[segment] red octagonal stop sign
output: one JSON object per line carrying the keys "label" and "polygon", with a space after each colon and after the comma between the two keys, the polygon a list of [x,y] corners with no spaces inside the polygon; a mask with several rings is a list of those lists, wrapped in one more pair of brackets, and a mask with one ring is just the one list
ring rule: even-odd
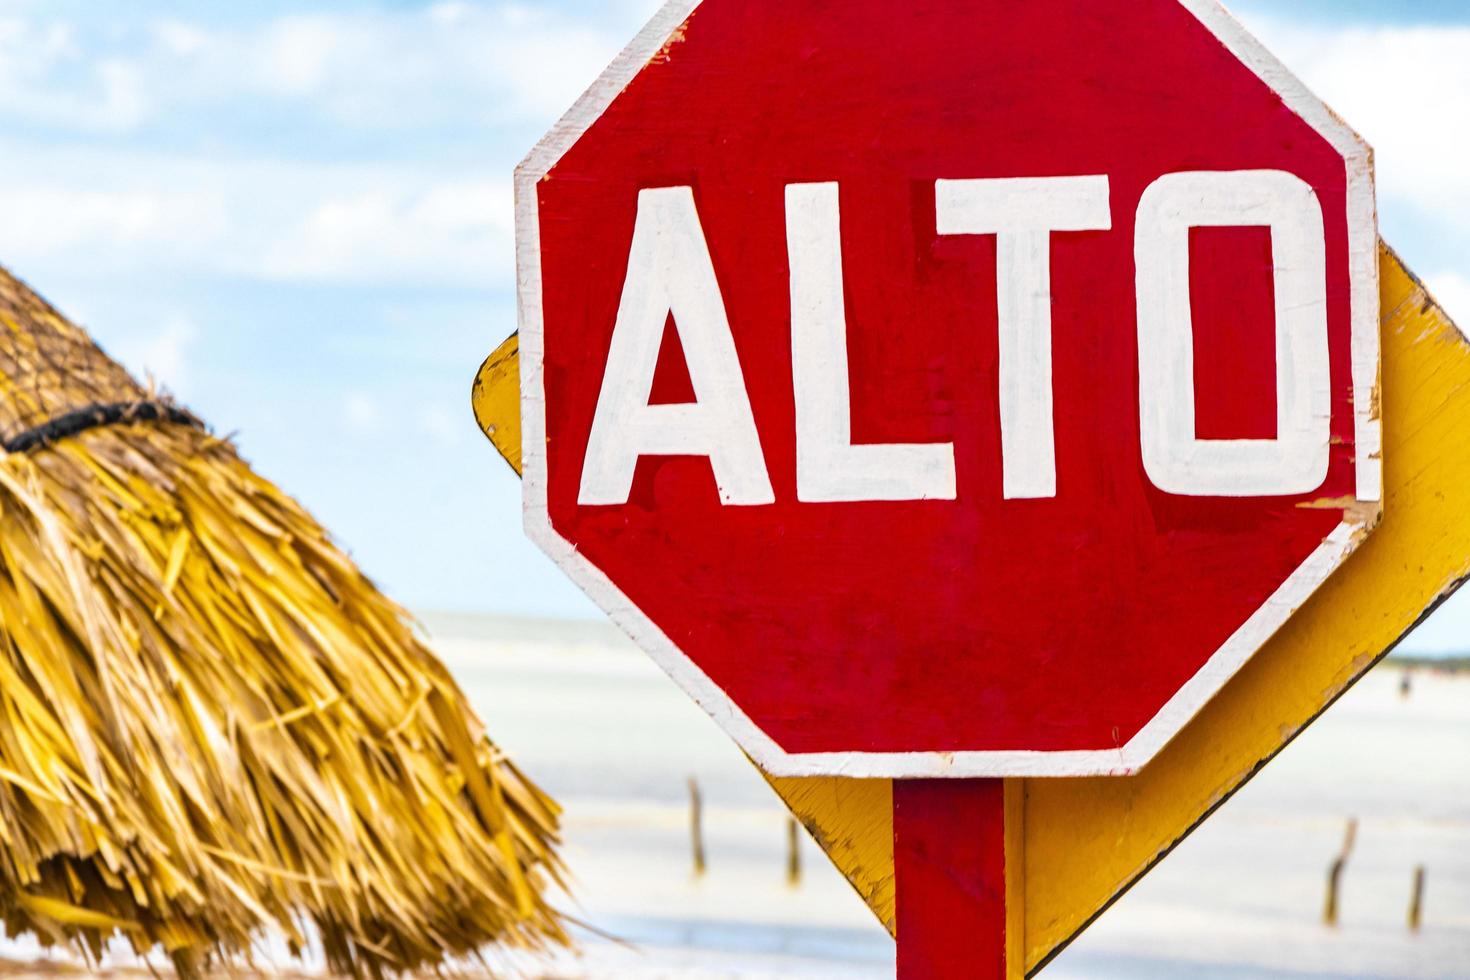
{"label": "red octagonal stop sign", "polygon": [[1346,557],[1379,516],[1378,329],[1375,210],[1368,148],[1210,0],[842,0],[679,0],[666,9],[521,167],[517,181],[527,524],[535,539],[771,773],[888,776],[1122,773],[1144,765]]}

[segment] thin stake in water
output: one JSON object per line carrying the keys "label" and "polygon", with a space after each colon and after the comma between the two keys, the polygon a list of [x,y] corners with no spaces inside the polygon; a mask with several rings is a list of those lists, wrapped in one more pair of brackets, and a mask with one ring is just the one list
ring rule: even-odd
{"label": "thin stake in water", "polygon": [[1410,931],[1415,933],[1419,932],[1422,924],[1423,905],[1426,877],[1426,867],[1420,864],[1415,870],[1408,916],[1408,924]]}
{"label": "thin stake in water", "polygon": [[703,808],[701,792],[697,780],[691,776],[688,780],[690,796],[690,825],[694,874],[698,877],[703,876],[707,869],[703,832],[702,812]]}
{"label": "thin stake in water", "polygon": [[1358,824],[1356,818],[1352,818],[1348,821],[1342,848],[1338,856],[1329,868],[1327,894],[1323,916],[1324,924],[1335,928],[1339,921],[1340,903],[1339,899],[1342,874],[1354,848]]}
{"label": "thin stake in water", "polygon": [[792,817],[787,818],[787,881],[789,886],[794,887],[799,886],[801,880],[800,829],[798,822]]}

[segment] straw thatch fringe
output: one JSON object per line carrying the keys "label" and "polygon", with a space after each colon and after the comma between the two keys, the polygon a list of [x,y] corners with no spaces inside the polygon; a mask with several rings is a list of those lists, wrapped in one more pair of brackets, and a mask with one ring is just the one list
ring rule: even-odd
{"label": "straw thatch fringe", "polygon": [[[221,959],[246,956],[263,929],[273,926],[300,947],[316,932],[333,970],[374,975],[424,967],[495,941],[536,949],[567,942],[560,918],[542,896],[548,878],[558,880],[557,807],[494,748],[449,675],[414,635],[403,612],[380,594],[302,508],[242,462],[231,445],[193,426],[158,419],[113,422],[0,458],[0,916],[11,934],[28,932],[99,955],[109,937],[123,935],[140,951],[160,947],[188,974]],[[8,369],[10,404],[36,389],[15,381],[28,343],[40,350],[76,340],[67,323],[12,279],[0,277],[0,369]],[[100,351],[83,394],[105,404],[147,399]],[[53,417],[83,406],[51,397]],[[43,412],[16,412],[16,422],[44,423]],[[90,369],[70,351],[66,371]]]}

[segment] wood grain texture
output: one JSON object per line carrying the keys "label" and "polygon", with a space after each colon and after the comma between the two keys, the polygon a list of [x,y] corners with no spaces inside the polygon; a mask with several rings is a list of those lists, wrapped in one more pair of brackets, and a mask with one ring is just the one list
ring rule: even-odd
{"label": "wood grain texture", "polygon": [[896,932],[892,814],[892,780],[831,778],[767,777],[768,781],[830,859],[852,885],[891,935]]}
{"label": "wood grain texture", "polygon": [[898,893],[897,980],[1011,980],[1020,975],[1009,968],[1008,877],[1006,837],[1006,784],[1000,779],[914,779],[893,783],[894,864]]}
{"label": "wood grain texture", "polygon": [[1170,745],[1138,776],[1126,779],[1029,781],[1026,801],[1027,960],[1033,969],[1051,958],[1361,677],[1470,574],[1470,453],[1464,450],[1470,425],[1470,345],[1390,249],[1381,254],[1385,508],[1384,523],[1339,572],[1285,626]]}
{"label": "wood grain texture", "polygon": [[1007,967],[1009,971],[1008,980],[1018,980],[1025,977],[1028,964],[1028,951],[1026,939],[1026,874],[1025,819],[1028,780],[1020,778],[1005,779],[1005,834]]}
{"label": "wood grain texture", "polygon": [[472,385],[472,405],[478,425],[503,458],[520,475],[522,467],[519,372],[518,368],[519,336],[514,334],[506,340],[483,362]]}
{"label": "wood grain texture", "polygon": [[[1381,249],[1385,518],[1378,531],[1142,773],[1132,777],[1024,781],[1024,819],[1022,875],[1011,887],[1022,889],[1027,973],[1035,973],[1245,783],[1470,576],[1470,413],[1470,344],[1390,249]],[[891,797],[889,780],[771,779],[773,786],[891,933],[894,920]],[[515,360],[491,358],[476,389],[475,414],[497,445],[520,445]]]}

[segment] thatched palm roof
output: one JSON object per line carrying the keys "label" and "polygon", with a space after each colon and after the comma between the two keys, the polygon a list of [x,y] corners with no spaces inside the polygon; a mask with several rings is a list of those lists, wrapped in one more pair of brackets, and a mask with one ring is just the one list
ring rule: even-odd
{"label": "thatched palm roof", "polygon": [[140,949],[163,948],[186,972],[246,951],[263,928],[278,929],[299,945],[318,935],[333,968],[360,973],[406,970],[497,942],[534,947],[565,942],[561,921],[542,896],[547,877],[556,877],[557,808],[496,749],[444,668],[417,638],[402,610],[378,592],[310,515],[184,412],[143,388],[74,326],[15,278],[0,273],[0,508],[0,916],[7,929],[98,952],[107,937],[124,936]]}

